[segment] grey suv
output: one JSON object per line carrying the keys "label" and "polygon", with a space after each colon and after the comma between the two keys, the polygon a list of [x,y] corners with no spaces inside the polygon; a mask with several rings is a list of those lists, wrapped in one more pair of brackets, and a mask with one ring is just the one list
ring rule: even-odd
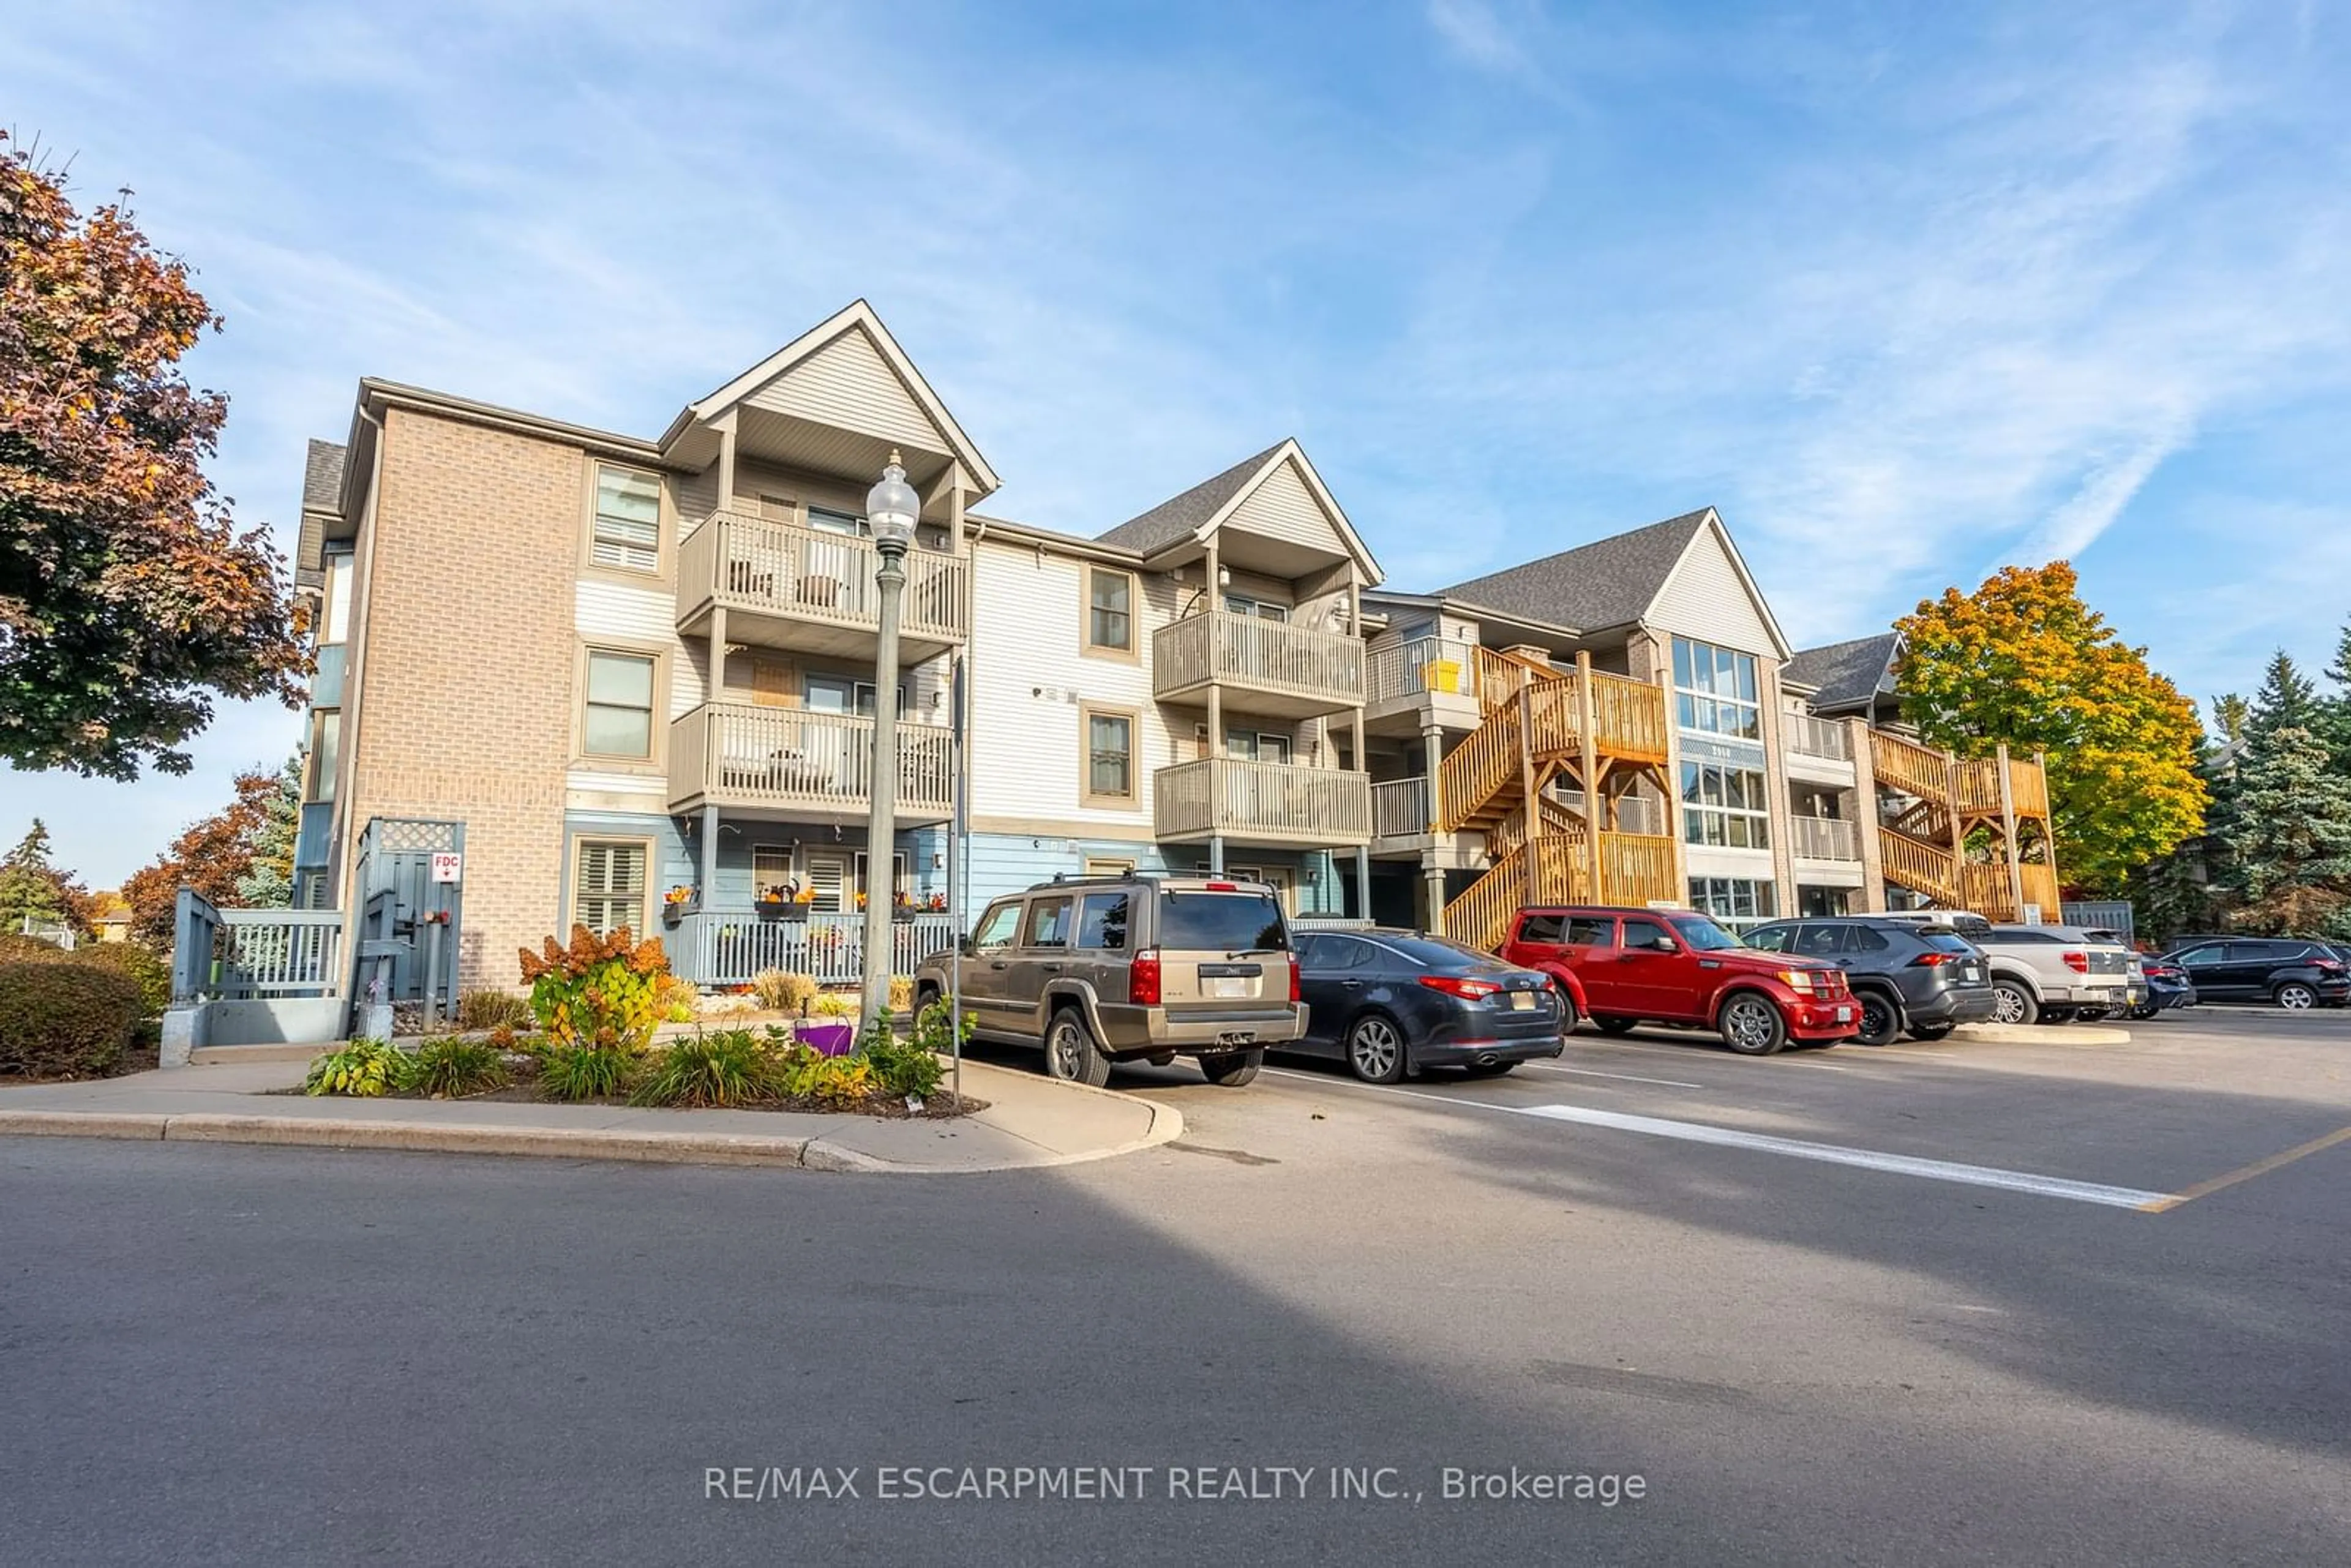
{"label": "grey suv", "polygon": [[1256,1078],[1266,1047],[1301,1039],[1307,1023],[1294,946],[1276,893],[1263,883],[1218,878],[1126,878],[1057,880],[990,903],[957,952],[926,958],[914,976],[918,1007],[948,995],[952,963],[961,969],[963,1008],[980,1039],[1042,1047],[1052,1077],[1100,1087],[1114,1061],[1143,1060],[1165,1066],[1180,1054],[1195,1056],[1210,1082],[1237,1087]]}
{"label": "grey suv", "polygon": [[1749,947],[1831,961],[1847,971],[1849,984],[1862,1009],[1857,1043],[1882,1047],[1907,1030],[1915,1040],[1929,1041],[1945,1039],[1958,1024],[1990,1021],[1996,1011],[1996,997],[1985,954],[1953,931],[1912,922],[1850,915],[1784,921],[1749,930],[1743,939]]}

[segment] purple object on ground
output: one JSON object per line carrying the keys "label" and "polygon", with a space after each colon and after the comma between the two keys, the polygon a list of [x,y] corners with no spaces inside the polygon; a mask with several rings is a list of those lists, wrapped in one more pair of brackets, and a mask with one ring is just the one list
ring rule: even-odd
{"label": "purple object on ground", "polygon": [[854,1025],[847,1021],[813,1022],[802,1020],[795,1026],[799,1040],[827,1057],[847,1055],[854,1044]]}

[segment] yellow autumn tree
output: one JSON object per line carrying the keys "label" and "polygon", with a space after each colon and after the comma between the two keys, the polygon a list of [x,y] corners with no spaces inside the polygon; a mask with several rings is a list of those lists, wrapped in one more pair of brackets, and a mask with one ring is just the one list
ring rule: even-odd
{"label": "yellow autumn tree", "polygon": [[2102,892],[2116,891],[2128,873],[2202,831],[2208,790],[2196,768],[2202,734],[2193,704],[2079,598],[2077,575],[2068,561],[2055,561],[2040,568],[2005,567],[1969,595],[1953,587],[1896,623],[1907,644],[1896,676],[1906,715],[1930,742],[1968,757],[1988,756],[2002,742],[2014,753],[2045,752],[2060,870],[2066,883]]}

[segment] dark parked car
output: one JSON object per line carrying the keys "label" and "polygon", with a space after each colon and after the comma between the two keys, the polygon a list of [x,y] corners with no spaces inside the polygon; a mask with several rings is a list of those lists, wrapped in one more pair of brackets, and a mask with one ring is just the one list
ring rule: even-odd
{"label": "dark parked car", "polygon": [[2351,967],[2325,943],[2301,939],[2231,937],[2184,946],[2165,956],[2164,962],[2183,968],[2199,1000],[2271,1002],[2294,1011],[2318,1006],[2339,1006],[2351,998]]}
{"label": "dark parked car", "polygon": [[1479,1076],[1507,1072],[1520,1061],[1562,1053],[1562,1000],[1548,976],[1503,963],[1488,954],[1443,939],[1400,929],[1374,928],[1355,932],[1301,933],[1299,940],[1301,993],[1307,1008],[1307,1033],[1290,1051],[1343,1059],[1359,1079],[1381,1084],[1434,1067],[1461,1068]]}
{"label": "dark parked car", "polygon": [[1748,931],[1748,946],[1835,963],[1844,969],[1861,1009],[1858,1044],[1886,1045],[1906,1030],[1915,1039],[1930,1041],[1947,1037],[1959,1023],[1989,1021],[1995,1014],[1996,999],[1985,956],[1974,945],[1950,931],[1915,924],[1860,917],[1785,920]]}
{"label": "dark parked car", "polygon": [[2193,1006],[2199,1001],[2198,994],[2184,967],[2160,957],[2146,956],[2141,962],[2148,990],[2147,999],[2126,1011],[2126,1018],[2142,1021],[2156,1018],[2160,1012]]}

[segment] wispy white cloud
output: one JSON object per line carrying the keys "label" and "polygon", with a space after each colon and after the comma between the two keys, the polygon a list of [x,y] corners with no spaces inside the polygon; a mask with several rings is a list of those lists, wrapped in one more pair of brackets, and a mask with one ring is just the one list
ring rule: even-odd
{"label": "wispy white cloud", "polygon": [[1520,74],[1527,69],[1529,61],[1519,40],[1512,36],[1489,0],[1428,0],[1425,10],[1429,23],[1451,53],[1469,65],[1504,74]]}

